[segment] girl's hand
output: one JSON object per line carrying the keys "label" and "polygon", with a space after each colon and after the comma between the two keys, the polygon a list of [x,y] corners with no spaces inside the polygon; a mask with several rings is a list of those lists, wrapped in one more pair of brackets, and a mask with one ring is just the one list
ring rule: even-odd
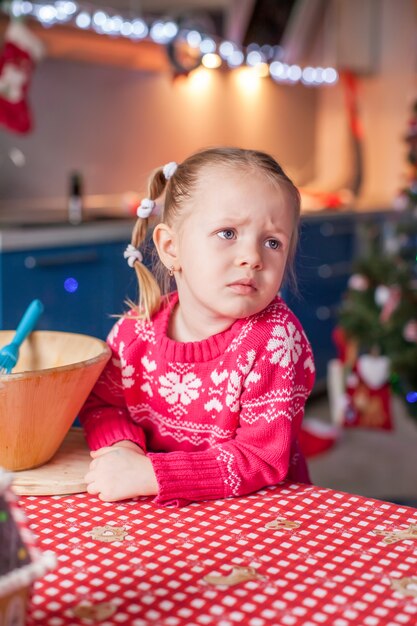
{"label": "girl's hand", "polygon": [[90,453],[93,458],[90,468],[84,479],[87,484],[87,492],[93,495],[97,495],[101,500],[111,502],[146,495],[155,495],[158,491],[158,486],[152,464],[139,447],[134,444],[136,450],[129,446],[120,445],[116,444],[110,447],[104,447]]}
{"label": "girl's hand", "polygon": [[145,454],[145,452],[136,444],[133,441],[129,440],[122,440],[113,444],[112,447],[120,447],[129,448],[136,451],[140,454]]}

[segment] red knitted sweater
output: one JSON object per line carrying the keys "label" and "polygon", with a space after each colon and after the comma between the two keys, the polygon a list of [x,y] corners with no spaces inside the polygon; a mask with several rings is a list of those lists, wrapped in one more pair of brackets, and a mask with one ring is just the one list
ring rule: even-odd
{"label": "red knitted sweater", "polygon": [[159,489],[156,501],[161,504],[182,505],[192,501],[242,495],[279,482],[287,477],[300,482],[308,482],[308,474],[297,441],[305,404],[314,382],[314,366],[311,348],[298,320],[279,296],[263,311],[251,317],[238,320],[226,331],[197,342],[180,343],[169,338],[167,332],[169,317],[178,299],[175,292],[150,322],[138,320],[132,313],[116,322],[107,340],[113,355],[81,411],[80,417],[90,448],[95,449],[126,439],[134,441],[146,451],[153,465]]}

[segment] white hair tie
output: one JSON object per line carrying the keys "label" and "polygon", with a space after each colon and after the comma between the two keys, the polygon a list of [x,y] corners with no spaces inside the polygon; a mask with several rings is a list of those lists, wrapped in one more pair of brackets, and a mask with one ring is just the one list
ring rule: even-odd
{"label": "white hair tie", "polygon": [[148,198],[144,198],[141,202],[137,210],[137,216],[141,218],[146,219],[153,213],[156,206],[156,205],[155,201]]}
{"label": "white hair tie", "polygon": [[174,175],[176,170],[178,166],[176,162],[170,162],[163,166],[163,173],[167,181]]}
{"label": "white hair tie", "polygon": [[143,261],[143,257],[141,252],[131,244],[128,244],[123,254],[124,257],[127,261],[128,264],[132,269],[136,261],[142,262]]}

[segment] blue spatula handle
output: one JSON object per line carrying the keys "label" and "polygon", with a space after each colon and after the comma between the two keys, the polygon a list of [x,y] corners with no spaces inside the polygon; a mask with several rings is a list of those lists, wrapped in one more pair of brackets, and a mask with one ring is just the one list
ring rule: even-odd
{"label": "blue spatula handle", "polygon": [[17,327],[15,335],[13,339],[13,343],[20,346],[29,333],[32,331],[44,309],[44,307],[41,301],[36,299],[30,303]]}

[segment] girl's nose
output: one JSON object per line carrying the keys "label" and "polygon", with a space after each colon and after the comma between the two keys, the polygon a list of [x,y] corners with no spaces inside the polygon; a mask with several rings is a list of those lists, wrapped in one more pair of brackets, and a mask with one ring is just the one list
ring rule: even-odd
{"label": "girl's nose", "polygon": [[258,270],[262,268],[262,257],[258,248],[254,246],[250,248],[246,248],[239,253],[236,258],[236,262],[237,266],[242,267],[248,267],[255,270]]}

